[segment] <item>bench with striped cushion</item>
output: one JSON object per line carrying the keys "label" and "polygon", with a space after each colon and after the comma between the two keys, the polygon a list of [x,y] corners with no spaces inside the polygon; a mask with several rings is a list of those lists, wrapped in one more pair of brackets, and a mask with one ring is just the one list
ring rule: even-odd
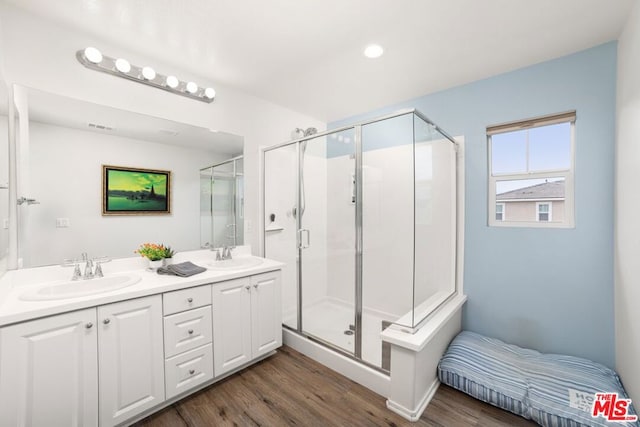
{"label": "bench with striped cushion", "polygon": [[[603,365],[577,357],[553,354],[546,354],[512,345],[468,331],[462,331],[451,343],[438,366],[438,375],[441,382],[466,393],[478,399],[532,420],[543,426],[563,427],[596,426],[640,426],[638,422],[608,422],[602,417],[591,417],[591,408],[595,393],[615,392],[622,398],[628,398],[617,374]],[[629,414],[636,415],[632,407]]]}

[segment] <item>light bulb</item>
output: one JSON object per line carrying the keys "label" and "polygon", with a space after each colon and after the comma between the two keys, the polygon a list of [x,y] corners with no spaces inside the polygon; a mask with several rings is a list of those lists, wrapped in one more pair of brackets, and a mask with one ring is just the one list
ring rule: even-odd
{"label": "light bulb", "polygon": [[84,57],[90,62],[96,64],[100,63],[102,61],[103,57],[101,53],[97,48],[91,47],[87,47],[84,51]]}
{"label": "light bulb", "polygon": [[155,79],[156,75],[156,72],[150,67],[146,66],[142,68],[142,74],[143,78],[147,80],[151,80]]}
{"label": "light bulb", "polygon": [[122,58],[118,58],[115,62],[115,66],[117,70],[123,73],[127,73],[131,70],[131,66],[129,62],[126,60]]}
{"label": "light bulb", "polygon": [[210,87],[209,87],[205,89],[204,94],[208,99],[214,99],[216,94],[216,93],[214,89]]}
{"label": "light bulb", "polygon": [[173,89],[177,88],[179,84],[179,80],[175,76],[171,75],[166,77],[166,85],[171,88]]}
{"label": "light bulb", "polygon": [[364,55],[368,58],[374,59],[382,56],[384,52],[384,50],[380,45],[374,44],[370,44],[372,45],[367,46],[364,51]]}
{"label": "light bulb", "polygon": [[190,94],[196,93],[198,89],[198,85],[196,83],[192,82],[188,82],[186,85],[186,88],[187,92],[192,93]]}

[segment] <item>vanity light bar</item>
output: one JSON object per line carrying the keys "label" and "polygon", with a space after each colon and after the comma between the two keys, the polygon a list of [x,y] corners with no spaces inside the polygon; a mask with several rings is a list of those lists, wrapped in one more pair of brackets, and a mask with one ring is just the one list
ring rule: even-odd
{"label": "vanity light bar", "polygon": [[172,75],[163,75],[157,72],[152,68],[147,66],[141,67],[131,64],[126,59],[120,58],[114,58],[104,55],[97,48],[89,47],[85,49],[77,51],[76,57],[81,64],[90,69],[103,72],[158,88],[166,91],[201,101],[211,103],[215,98],[215,90],[212,88],[202,88],[195,83],[182,81]]}

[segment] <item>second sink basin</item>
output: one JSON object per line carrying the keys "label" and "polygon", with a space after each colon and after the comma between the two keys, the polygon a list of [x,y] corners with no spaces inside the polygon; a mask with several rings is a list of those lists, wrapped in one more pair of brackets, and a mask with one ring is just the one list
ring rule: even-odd
{"label": "second sink basin", "polygon": [[106,277],[87,280],[53,282],[28,291],[21,295],[20,299],[28,301],[49,300],[55,300],[79,297],[113,291],[119,289],[135,284],[141,280],[140,276],[133,274],[128,274],[124,275],[114,275]]}
{"label": "second sink basin", "polygon": [[243,256],[245,257],[240,257],[226,260],[216,261],[208,263],[209,269],[212,270],[222,270],[245,269],[254,267],[263,263],[265,259],[251,256]]}

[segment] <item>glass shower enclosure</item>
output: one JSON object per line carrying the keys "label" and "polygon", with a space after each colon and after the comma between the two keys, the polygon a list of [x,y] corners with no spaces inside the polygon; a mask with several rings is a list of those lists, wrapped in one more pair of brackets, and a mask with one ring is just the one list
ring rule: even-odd
{"label": "glass shower enclosure", "polygon": [[233,247],[244,244],[244,188],[243,157],[239,156],[200,170],[200,213],[201,247],[205,248],[209,247],[216,248],[228,246]]}
{"label": "glass shower enclosure", "polygon": [[283,323],[286,328],[382,371],[389,371],[390,348],[380,340],[380,332],[389,326],[413,333],[432,312],[454,294],[456,287],[457,194],[456,189],[456,142],[417,110],[406,110],[394,114],[263,149],[264,256],[284,262],[283,277]]}

